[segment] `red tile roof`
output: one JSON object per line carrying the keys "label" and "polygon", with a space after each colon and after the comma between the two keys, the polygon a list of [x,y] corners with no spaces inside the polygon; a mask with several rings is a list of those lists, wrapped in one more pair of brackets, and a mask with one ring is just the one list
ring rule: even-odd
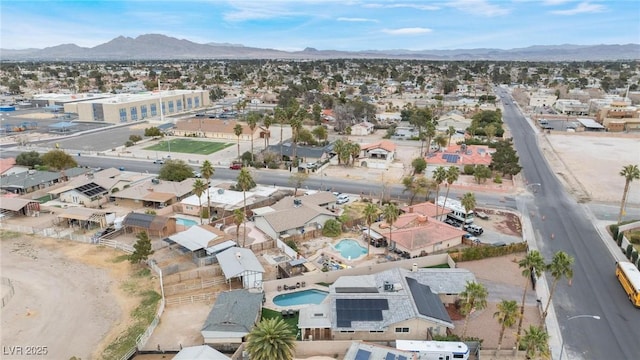
{"label": "red tile roof", "polygon": [[362,151],[363,150],[369,150],[377,148],[380,148],[385,150],[389,152],[395,152],[397,147],[396,144],[391,141],[387,140],[382,140],[382,141],[375,143],[365,145],[361,146]]}
{"label": "red tile roof", "polygon": [[[438,152],[434,154],[434,156],[426,158],[427,163],[431,165],[443,164],[444,165],[489,165],[492,158],[490,154],[496,151],[487,146],[475,145],[468,145],[465,153],[461,151],[461,145],[454,145],[449,146],[444,152]],[[455,163],[448,162],[445,155],[459,155],[459,160]]]}
{"label": "red tile roof", "polygon": [[414,213],[432,218],[436,216],[436,208],[438,214],[446,214],[450,212],[450,210],[445,208],[443,213],[443,207],[438,207],[434,204],[430,202],[421,203],[403,207],[401,210],[406,213]]}

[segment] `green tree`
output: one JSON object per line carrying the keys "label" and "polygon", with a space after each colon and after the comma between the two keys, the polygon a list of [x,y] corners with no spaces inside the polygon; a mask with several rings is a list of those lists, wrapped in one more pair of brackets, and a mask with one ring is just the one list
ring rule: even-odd
{"label": "green tree", "polygon": [[265,141],[265,148],[269,146],[270,131],[269,129],[272,124],[274,120],[273,116],[269,115],[265,115],[263,119],[263,125],[267,132],[266,136],[264,137]]}
{"label": "green tree", "polygon": [[564,277],[571,283],[573,275],[573,268],[574,258],[563,251],[557,251],[554,255],[551,261],[547,266],[546,270],[551,274],[554,279],[549,293],[549,297],[542,316],[542,323],[546,318],[551,301],[551,300],[556,289],[558,282]]}
{"label": "green tree", "polygon": [[443,207],[443,212],[447,201],[451,185],[456,181],[458,180],[459,174],[459,170],[456,166],[451,166],[447,169],[446,174],[447,188],[444,202]]}
{"label": "green tree", "polygon": [[490,143],[491,143],[496,134],[496,132],[497,130],[495,125],[493,124],[488,124],[484,129],[485,134],[489,142]]}
{"label": "green tree", "polygon": [[463,292],[459,295],[462,302],[460,310],[462,315],[465,316],[463,331],[460,339],[465,339],[468,326],[469,316],[473,310],[481,310],[487,307],[488,290],[481,284],[474,282],[468,281]]}
{"label": "green tree", "polygon": [[39,153],[35,151],[31,151],[25,152],[19,154],[16,158],[16,164],[21,166],[25,166],[30,168],[34,168],[35,166],[42,165],[42,160]]}
{"label": "green tree", "polygon": [[428,179],[421,175],[416,176],[408,176],[403,178],[402,181],[404,188],[403,193],[408,191],[411,195],[409,205],[412,205],[414,200],[417,195],[426,195],[429,189],[430,185]]}
{"label": "green tree", "polygon": [[521,273],[525,280],[524,289],[520,309],[520,313],[517,333],[516,336],[516,349],[518,345],[521,339],[520,338],[524,316],[525,303],[527,291],[532,274],[538,279],[540,277],[546,267],[544,259],[540,253],[536,250],[534,250],[527,253],[527,254],[518,264],[520,269],[522,269]]}
{"label": "green tree", "polygon": [[152,127],[148,128],[145,128],[144,135],[144,136],[151,137],[156,137],[160,136],[160,137],[164,136],[164,135],[160,129],[156,127]]}
{"label": "green tree", "polygon": [[245,221],[245,214],[242,209],[235,209],[233,212],[233,221],[236,226],[236,242],[237,246],[240,246],[239,239],[239,231],[240,225],[242,225]]}
{"label": "green tree", "polygon": [[136,235],[137,240],[133,247],[134,247],[134,252],[129,255],[129,260],[132,264],[136,264],[142,261],[146,261],[150,255],[154,253],[152,249],[151,240],[146,232],[141,232]]}
{"label": "green tree", "polygon": [[[430,122],[426,125],[424,133],[421,133],[420,136],[421,141],[424,142],[425,138],[427,140],[426,145],[427,148],[426,153],[427,154],[431,152],[431,143],[432,139],[436,136],[436,129],[435,125],[431,122]],[[426,155],[422,153],[423,147],[421,142],[421,155]]]}
{"label": "green tree", "polygon": [[255,161],[254,156],[254,135],[260,116],[258,113],[252,112],[248,115],[247,120],[248,126],[251,131],[251,159],[252,163]]}
{"label": "green tree", "polygon": [[413,173],[414,175],[421,174],[426,170],[427,164],[426,160],[422,157],[418,157],[418,158],[413,159],[411,164],[413,168]]}
{"label": "green tree", "polygon": [[294,196],[297,196],[297,190],[302,187],[303,184],[307,181],[309,176],[307,173],[301,172],[296,172],[296,173],[289,177],[289,184],[293,186],[294,188]]}
{"label": "green tree", "polygon": [[378,216],[379,208],[375,204],[371,203],[367,203],[363,210],[363,214],[365,221],[367,225],[368,232],[367,251],[367,256],[369,255],[371,240],[371,225],[377,220]]}
{"label": "green tree", "polygon": [[239,124],[239,123],[235,125],[233,129],[234,133],[237,138],[237,157],[240,158],[240,136],[241,136],[243,132],[243,128],[241,124]]}
{"label": "green tree", "polygon": [[328,219],[325,223],[323,227],[323,231],[322,232],[323,236],[334,237],[335,237],[341,234],[342,230],[342,226],[341,222],[335,219]]}
{"label": "green tree", "polygon": [[76,167],[77,165],[76,161],[68,154],[61,150],[51,150],[41,156],[42,164],[58,171],[63,171],[70,168]]}
{"label": "green tree", "polygon": [[193,184],[193,193],[198,197],[199,205],[199,212],[200,224],[202,224],[203,223],[202,216],[204,212],[202,206],[201,196],[207,189],[207,184],[200,179],[196,179]]}
{"label": "green tree", "polygon": [[349,157],[350,155],[352,167],[353,165],[354,167],[356,159],[360,156],[361,148],[359,144],[354,142],[349,142],[348,145]]}
{"label": "green tree", "polygon": [[[437,212],[437,201],[439,196],[439,192],[441,184],[445,181],[447,177],[447,173],[446,168],[442,167],[444,166],[438,166],[433,172],[433,179],[436,184],[436,216],[438,215]],[[442,213],[444,213],[444,208],[443,206]]]}
{"label": "green tree", "polygon": [[192,168],[184,161],[180,159],[172,159],[166,161],[164,165],[160,169],[158,178],[162,180],[173,181],[180,182],[188,178],[192,178],[194,176]]}
{"label": "green tree", "polygon": [[461,203],[465,210],[466,211],[465,216],[465,222],[467,219],[468,215],[471,211],[475,209],[476,205],[476,201],[475,196],[472,192],[468,192],[463,195],[463,196],[461,200]]}
{"label": "green tree", "polygon": [[496,151],[492,154],[492,158],[490,166],[490,169],[502,173],[503,176],[508,175],[517,175],[522,169],[519,163],[519,158],[513,148],[512,141],[504,140],[496,142]]}
{"label": "green tree", "polygon": [[623,192],[619,214],[617,222],[619,224],[621,223],[623,214],[624,214],[624,210],[626,206],[627,198],[631,182],[640,179],[640,170],[638,165],[627,165],[620,171],[619,175],[625,178],[625,186]]}
{"label": "green tree", "polygon": [[247,336],[247,351],[252,360],[292,360],[294,355],[296,335],[295,332],[280,316],[275,318],[265,319],[258,323]]}
{"label": "green tree", "polygon": [[497,319],[501,327],[500,331],[499,340],[496,352],[496,356],[498,354],[501,348],[502,342],[506,328],[511,328],[515,323],[519,316],[519,310],[517,302],[514,300],[502,300],[497,306],[497,310],[492,316]]}
{"label": "green tree", "polygon": [[392,203],[388,203],[383,209],[383,213],[385,220],[385,221],[389,226],[389,244],[391,244],[392,238],[392,226],[398,218],[399,216],[399,211],[398,207],[394,204]]}
{"label": "green tree", "polygon": [[[246,215],[246,191],[250,190],[251,188],[255,187],[255,183],[250,173],[247,168],[242,168],[237,178],[237,188],[243,191],[243,211]],[[242,247],[244,247],[246,242],[246,220],[243,226],[243,242]]]}
{"label": "green tree", "polygon": [[319,125],[321,122],[322,107],[317,103],[314,103],[312,107],[312,112],[311,116],[314,122],[314,123]]}
{"label": "green tree", "polygon": [[549,335],[542,327],[538,327],[530,325],[529,329],[525,331],[525,333],[522,339],[522,343],[526,351],[526,355],[528,359],[532,359],[536,357],[536,356],[540,356],[544,359],[549,359],[550,357],[549,344],[548,346]]}
{"label": "green tree", "polygon": [[446,131],[446,136],[447,134],[448,138],[447,146],[450,146],[452,136],[456,134],[456,130],[455,127],[451,126],[450,125]]}
{"label": "green tree", "polygon": [[484,165],[477,165],[474,170],[474,179],[478,184],[487,182],[486,181],[486,180],[492,177],[492,172],[490,168]]}
{"label": "green tree", "polygon": [[215,171],[215,170],[212,164],[209,160],[205,160],[202,165],[200,171],[201,175],[205,180],[206,178],[207,194],[207,201],[208,209],[210,206],[210,180],[213,175],[214,175]]}
{"label": "green tree", "polygon": [[130,141],[135,144],[136,143],[142,140],[142,137],[134,134],[129,136],[129,141]]}
{"label": "green tree", "polygon": [[434,137],[433,141],[438,147],[440,149],[446,146],[447,146],[447,138],[441,134]]}
{"label": "green tree", "polygon": [[328,137],[327,129],[323,126],[316,126],[312,131],[313,134],[319,141],[320,142],[324,144],[324,143]]}

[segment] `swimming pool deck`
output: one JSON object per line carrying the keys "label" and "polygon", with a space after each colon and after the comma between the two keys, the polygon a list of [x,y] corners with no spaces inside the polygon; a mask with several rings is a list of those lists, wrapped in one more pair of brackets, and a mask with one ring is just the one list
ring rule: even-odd
{"label": "swimming pool deck", "polygon": [[[329,288],[327,287],[316,284],[310,284],[307,282],[305,287],[299,286],[301,287],[288,290],[275,291],[265,293],[266,300],[263,306],[264,307],[277,311],[288,310],[299,310],[313,304],[290,305],[284,307],[276,305],[272,300],[277,296],[283,294],[288,294],[302,291],[307,290],[317,290],[325,292],[329,292]],[[303,277],[294,277],[290,279],[290,283],[293,287],[298,283],[300,283],[304,280]]]}

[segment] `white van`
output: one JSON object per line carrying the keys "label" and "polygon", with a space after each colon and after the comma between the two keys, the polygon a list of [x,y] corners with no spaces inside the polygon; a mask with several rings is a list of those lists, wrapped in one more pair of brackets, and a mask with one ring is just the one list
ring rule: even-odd
{"label": "white van", "polygon": [[337,196],[337,200],[336,203],[340,205],[340,204],[344,204],[346,203],[350,200],[348,195],[344,194],[340,194]]}

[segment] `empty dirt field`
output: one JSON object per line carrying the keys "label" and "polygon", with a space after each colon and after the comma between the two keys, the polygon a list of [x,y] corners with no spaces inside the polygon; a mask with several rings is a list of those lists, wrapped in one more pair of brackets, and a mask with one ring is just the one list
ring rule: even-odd
{"label": "empty dirt field", "polygon": [[[1,271],[3,277],[11,279],[15,289],[15,294],[1,311],[1,343],[3,348],[35,346],[46,347],[46,356],[35,358],[58,359],[68,359],[73,356],[85,359],[100,359],[105,348],[129,326],[131,312],[137,305],[140,299],[126,291],[122,284],[127,282],[134,268],[126,261],[121,261],[123,253],[110,249],[87,244],[29,236],[0,230]],[[3,352],[2,359],[25,359],[24,355],[11,355],[8,350]]]}

